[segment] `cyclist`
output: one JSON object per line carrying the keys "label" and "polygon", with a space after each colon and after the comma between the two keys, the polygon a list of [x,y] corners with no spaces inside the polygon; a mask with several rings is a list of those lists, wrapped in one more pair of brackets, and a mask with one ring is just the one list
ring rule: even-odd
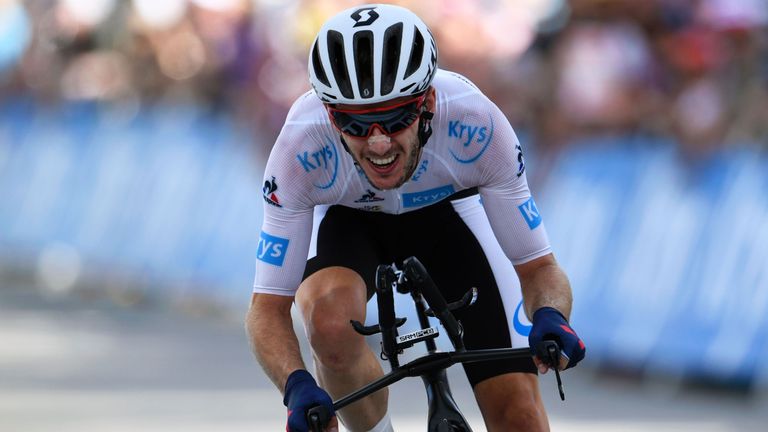
{"label": "cyclist", "polygon": [[[541,217],[527,186],[522,150],[510,124],[498,108],[465,77],[437,68],[437,46],[427,26],[412,11],[392,5],[363,5],[342,12],[323,24],[309,52],[309,75],[313,89],[295,101],[267,162],[264,186],[264,220],[258,246],[253,298],[246,321],[254,353],[269,377],[283,393],[288,412],[288,431],[306,430],[306,409],[319,403],[332,407],[331,398],[340,398],[383,375],[379,358],[349,324],[351,319],[364,321],[367,302],[373,294],[375,269],[379,263],[400,262],[413,254],[423,263],[448,300],[456,300],[471,286],[480,288],[477,304],[456,314],[463,324],[467,349],[533,345],[544,338],[557,340],[563,352],[559,369],[571,368],[584,357],[585,347],[567,322],[572,302],[569,281],[553,257]],[[489,431],[548,431],[548,425],[535,374],[548,368],[536,358],[522,362],[502,361],[466,364],[464,368]],[[391,431],[386,388],[335,413],[350,431]],[[303,363],[290,312],[294,301],[303,320],[315,364],[317,381]],[[336,416],[327,430],[337,430]]]}

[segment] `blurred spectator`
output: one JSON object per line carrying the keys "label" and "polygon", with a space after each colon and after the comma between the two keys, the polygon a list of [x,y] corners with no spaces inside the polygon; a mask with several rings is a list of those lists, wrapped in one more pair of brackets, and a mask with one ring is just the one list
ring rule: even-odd
{"label": "blurred spectator", "polygon": [[[764,146],[768,120],[766,31],[768,8],[763,0],[656,0],[641,2],[626,0],[565,0],[476,2],[455,0],[438,3],[397,1],[416,10],[431,25],[440,46],[440,66],[462,72],[493,96],[521,132],[530,134],[530,146],[543,153],[554,152],[573,141],[598,134],[656,134],[674,138],[686,157],[704,156],[724,146],[760,142]],[[362,2],[346,0],[303,1],[245,0],[125,0],[4,0],[0,2],[0,95],[27,95],[43,106],[56,106],[72,101],[88,101],[122,106],[126,115],[157,104],[194,106],[211,112],[229,114],[254,133],[255,143],[265,155],[292,101],[307,89],[306,56],[311,37],[324,18],[338,10]]]}

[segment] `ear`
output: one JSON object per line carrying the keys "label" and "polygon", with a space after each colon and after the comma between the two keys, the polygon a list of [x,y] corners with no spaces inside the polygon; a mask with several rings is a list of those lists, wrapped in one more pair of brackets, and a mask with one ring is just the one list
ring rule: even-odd
{"label": "ear", "polygon": [[436,107],[436,89],[431,85],[427,91],[427,95],[425,99],[424,104],[422,107],[422,111],[434,112]]}

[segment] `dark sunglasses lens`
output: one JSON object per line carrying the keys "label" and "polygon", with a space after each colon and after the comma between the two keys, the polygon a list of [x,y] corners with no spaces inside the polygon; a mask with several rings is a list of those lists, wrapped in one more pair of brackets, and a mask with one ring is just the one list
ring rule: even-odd
{"label": "dark sunglasses lens", "polygon": [[413,124],[418,117],[418,107],[416,103],[411,103],[391,110],[356,114],[349,112],[332,110],[331,114],[335,124],[341,131],[349,135],[359,137],[364,137],[368,135],[371,127],[374,125],[378,125],[388,134],[396,133],[403,130]]}

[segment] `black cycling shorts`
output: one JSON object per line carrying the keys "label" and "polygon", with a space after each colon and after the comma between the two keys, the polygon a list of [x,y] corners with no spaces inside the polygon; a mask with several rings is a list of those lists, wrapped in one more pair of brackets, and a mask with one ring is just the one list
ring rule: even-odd
{"label": "black cycling shorts", "polygon": [[[455,316],[463,324],[466,349],[506,348],[512,346],[510,325],[492,269],[478,240],[454,208],[452,201],[463,199],[478,199],[475,189],[458,193],[448,199],[421,209],[397,215],[359,210],[341,206],[329,206],[316,231],[316,255],[308,260],[303,279],[321,269],[336,266],[346,267],[357,272],[367,284],[369,299],[375,291],[375,272],[378,265],[396,263],[398,267],[408,257],[415,256],[421,261],[448,302],[459,300],[471,287],[478,287],[478,299],[474,305],[464,310],[455,312]],[[504,360],[463,364],[466,374],[472,386],[488,378],[511,372],[538,373],[532,359]],[[518,285],[506,289],[520,289]]]}

